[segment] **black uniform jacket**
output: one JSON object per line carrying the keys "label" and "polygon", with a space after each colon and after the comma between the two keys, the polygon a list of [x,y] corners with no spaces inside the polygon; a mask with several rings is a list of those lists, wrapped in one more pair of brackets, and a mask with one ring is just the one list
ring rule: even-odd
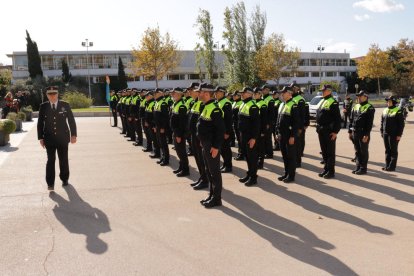
{"label": "black uniform jacket", "polygon": [[70,136],[77,136],[77,132],[76,125],[72,111],[69,104],[65,102],[59,100],[55,111],[53,110],[49,101],[45,102],[40,105],[38,122],[37,124],[38,140],[44,139],[45,145],[48,146],[55,146],[67,144],[70,142]]}

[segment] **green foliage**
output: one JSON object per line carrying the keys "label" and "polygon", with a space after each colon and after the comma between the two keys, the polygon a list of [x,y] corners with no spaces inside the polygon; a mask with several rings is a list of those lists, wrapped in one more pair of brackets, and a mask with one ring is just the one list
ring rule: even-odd
{"label": "green foliage", "polygon": [[340,83],[336,81],[332,81],[322,80],[321,85],[320,83],[320,88],[321,88],[325,85],[331,85],[333,87],[334,91],[338,92],[339,94],[340,90]]}
{"label": "green foliage", "polygon": [[[213,25],[211,24],[210,15],[209,11],[200,9],[199,14],[196,21],[196,25],[199,29],[197,34],[199,38],[203,41],[202,44],[197,43],[196,50],[196,62],[201,74],[201,63],[203,63],[206,69],[207,73],[207,78],[211,84],[213,81],[213,74],[216,66],[215,63],[215,57],[213,37]],[[221,47],[218,44],[217,47]]]}
{"label": "green foliage", "polygon": [[6,119],[13,120],[11,121],[16,121],[17,117],[17,113],[13,112],[9,112],[7,115]]}
{"label": "green foliage", "polygon": [[29,34],[27,30],[26,29],[26,33],[27,37],[26,36],[27,44],[27,50],[28,64],[29,74],[30,78],[34,79],[38,76],[43,76],[43,72],[41,68],[41,60],[36,42],[31,39]]}
{"label": "green foliage", "polygon": [[31,105],[27,105],[29,106],[25,106],[21,108],[21,111],[24,112],[33,112],[33,109]]}
{"label": "green foliage", "polygon": [[4,131],[6,134],[10,134],[14,132],[16,129],[16,124],[13,120],[7,119],[3,119],[1,120],[0,121],[0,131]]}
{"label": "green foliage", "polygon": [[71,81],[72,76],[69,70],[69,69],[68,65],[65,59],[62,59],[62,81],[65,83],[69,83],[70,79]]}
{"label": "green foliage", "polygon": [[17,113],[17,118],[23,121],[27,120],[26,119],[26,114],[23,112],[21,111]]}
{"label": "green foliage", "polygon": [[70,104],[71,108],[87,108],[91,106],[93,101],[93,100],[89,98],[84,94],[77,92],[66,92],[63,96],[63,98],[62,99]]}
{"label": "green foliage", "polygon": [[229,92],[233,92],[237,90],[237,91],[241,91],[243,88],[243,84],[239,83],[234,83],[230,84],[227,88],[228,93]]}

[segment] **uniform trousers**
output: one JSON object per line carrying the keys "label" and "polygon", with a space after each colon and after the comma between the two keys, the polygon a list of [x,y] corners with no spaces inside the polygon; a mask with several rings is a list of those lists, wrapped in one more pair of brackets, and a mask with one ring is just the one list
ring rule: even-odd
{"label": "uniform trousers", "polygon": [[297,165],[301,165],[303,152],[304,152],[305,142],[305,137],[306,131],[305,129],[302,129],[298,130],[298,136],[295,142],[296,146],[296,163]]}
{"label": "uniform trousers", "polygon": [[164,132],[162,134],[159,127],[157,127],[156,130],[156,139],[158,143],[157,146],[158,146],[160,151],[161,151],[161,159],[165,161],[169,161],[170,157],[168,144],[167,141],[167,135],[164,128]]}
{"label": "uniform trousers", "polygon": [[[174,133],[173,138],[175,149],[176,150],[179,161],[179,168],[183,171],[188,171],[189,169],[189,164],[188,157],[186,149],[186,141],[185,137],[181,137],[181,139],[180,143],[177,142],[175,134]],[[168,142],[166,141],[165,141],[166,143]]]}
{"label": "uniform trousers", "polygon": [[247,175],[251,177],[257,177],[258,163],[258,140],[256,140],[256,142],[252,148],[249,147],[248,141],[251,139],[249,135],[247,135],[242,132],[241,133],[241,145],[243,150],[246,154],[246,159],[248,168]]}
{"label": "uniform trousers", "polygon": [[150,132],[151,131],[149,127],[147,126],[145,126],[145,120],[143,119],[141,119],[141,125],[143,126],[143,130],[146,138],[146,149],[151,150],[153,149],[153,143],[152,136]]}
{"label": "uniform trousers", "polygon": [[223,159],[223,166],[227,168],[232,168],[232,159],[231,142],[231,138],[229,137],[228,139],[224,139],[220,152]]}
{"label": "uniform trousers", "polygon": [[365,144],[362,140],[363,138],[363,134],[354,131],[352,134],[352,138],[354,143],[354,147],[356,155],[356,162],[357,170],[361,170],[366,171],[367,169],[367,165],[369,157],[369,146],[370,136]]}
{"label": "uniform trousers", "polygon": [[397,164],[398,154],[398,145],[399,141],[397,141],[396,137],[398,136],[385,134],[383,136],[386,158],[386,168],[390,169],[395,170]]}
{"label": "uniform trousers", "polygon": [[272,137],[272,128],[270,125],[269,129],[266,129],[264,135],[265,133],[264,140],[264,150],[266,155],[273,156],[273,152]]}
{"label": "uniform trousers", "polygon": [[331,131],[329,130],[323,129],[319,129],[318,132],[318,136],[323,159],[324,163],[324,171],[327,172],[331,173],[335,173],[336,143],[336,139],[332,141],[330,135]]}
{"label": "uniform trousers", "polygon": [[207,175],[206,173],[206,169],[203,156],[202,148],[200,144],[200,141],[196,135],[196,133],[191,133],[191,143],[196,164],[200,174],[200,178],[202,182],[207,183],[208,181]]}
{"label": "uniform trousers", "polygon": [[201,141],[202,146],[202,150],[206,171],[209,184],[210,195],[217,199],[221,199],[222,185],[222,178],[220,170],[220,151],[214,159],[210,153],[212,145],[210,141]]}
{"label": "uniform trousers", "polygon": [[65,143],[60,145],[46,145],[47,154],[46,175],[46,183],[50,186],[54,187],[55,177],[55,171],[56,151],[59,159],[59,166],[60,172],[59,176],[62,181],[67,181],[69,178],[69,173],[68,150],[68,145],[69,144]]}
{"label": "uniform trousers", "polygon": [[118,127],[117,126],[118,119],[116,109],[111,109],[112,114],[114,122],[113,125],[114,127]]}
{"label": "uniform trousers", "polygon": [[296,141],[297,143],[297,139],[295,139],[295,143],[292,145],[289,144],[289,135],[285,135],[281,134],[280,144],[280,147],[284,163],[284,165],[285,175],[292,179],[296,178],[295,177],[296,166],[297,146]]}
{"label": "uniform trousers", "polygon": [[142,127],[141,120],[139,118],[135,118],[135,131],[137,135],[137,139],[135,140],[139,143],[142,143],[143,139]]}
{"label": "uniform trousers", "polygon": [[[260,165],[263,165],[264,161],[265,154],[267,154],[266,151],[266,146],[265,142],[266,136],[264,135],[265,136],[260,135],[257,141],[258,147],[257,145],[258,151],[258,161]],[[272,152],[273,154],[273,149]]]}
{"label": "uniform trousers", "polygon": [[153,151],[155,155],[160,155],[160,147],[158,141],[156,130],[153,129],[155,128],[149,127],[149,131],[148,131],[150,135],[148,136],[152,137],[150,139],[153,146]]}

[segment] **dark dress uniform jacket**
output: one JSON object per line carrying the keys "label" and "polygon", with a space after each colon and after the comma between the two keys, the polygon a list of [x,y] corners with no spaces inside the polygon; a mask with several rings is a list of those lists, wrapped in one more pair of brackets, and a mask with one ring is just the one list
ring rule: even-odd
{"label": "dark dress uniform jacket", "polygon": [[59,100],[57,104],[56,111],[52,110],[51,104],[49,101],[41,104],[39,111],[39,116],[37,126],[38,135],[38,139],[44,139],[45,145],[48,146],[57,146],[67,144],[70,142],[70,136],[77,136],[76,124],[74,118],[72,111],[68,103]]}

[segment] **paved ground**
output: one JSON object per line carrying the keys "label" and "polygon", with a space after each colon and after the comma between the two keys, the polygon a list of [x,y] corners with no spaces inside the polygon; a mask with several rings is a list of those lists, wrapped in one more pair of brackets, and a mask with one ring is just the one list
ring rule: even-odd
{"label": "paved ground", "polygon": [[[371,135],[369,175],[358,177],[351,174],[353,149],[344,132],[340,133],[337,154],[337,178],[329,181],[318,178],[316,174],[320,171],[318,142],[313,127],[308,131],[306,151],[303,168],[298,169],[297,184],[282,184],[275,179],[282,172],[280,153],[266,163],[264,171],[260,171],[259,186],[249,188],[238,183],[237,178],[245,174],[245,162],[234,162],[235,173],[224,175],[223,207],[212,210],[204,209],[198,201],[206,196],[206,191],[194,191],[189,187],[190,179],[176,179],[169,167],[161,168],[138,148],[134,147],[121,136],[118,129],[109,127],[109,118],[78,118],[78,144],[70,147],[71,185],[65,189],[57,185],[55,194],[48,194],[44,180],[46,153],[38,144],[34,123],[25,123],[26,132],[12,135],[12,145],[0,149],[0,275],[274,275],[414,275],[414,183],[413,154],[414,124],[408,124],[400,146],[399,172],[384,173],[380,170],[384,157],[384,150],[378,130],[378,122],[381,111],[377,110],[376,127]],[[191,179],[198,176],[193,169]],[[173,156],[172,168],[177,163]]]}

